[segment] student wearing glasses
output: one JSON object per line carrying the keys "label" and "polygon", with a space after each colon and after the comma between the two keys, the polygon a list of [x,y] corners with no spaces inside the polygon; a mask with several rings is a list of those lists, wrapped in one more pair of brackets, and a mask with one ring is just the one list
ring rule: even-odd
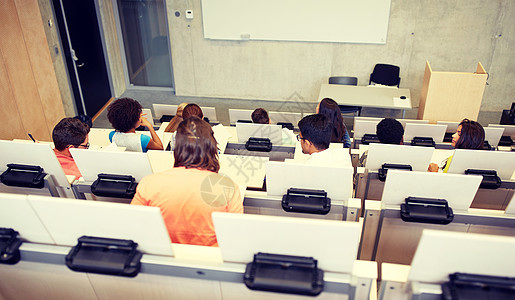
{"label": "student wearing glasses", "polygon": [[309,154],[310,156],[304,163],[314,165],[341,166],[352,166],[350,155],[348,151],[343,148],[337,148],[333,149],[329,147],[331,140],[333,125],[327,117],[321,114],[315,114],[304,117],[298,124],[301,133],[296,137],[299,140],[304,154]]}
{"label": "student wearing glasses", "polygon": [[69,149],[72,148],[89,149],[89,139],[88,134],[90,130],[89,126],[78,119],[72,118],[64,118],[55,126],[52,133],[52,137],[55,148],[54,147],[54,152],[65,174],[75,176],[77,180],[82,176],[73,158],[70,153]]}
{"label": "student wearing glasses", "polygon": [[[485,133],[483,128],[478,122],[467,119],[464,119],[459,125],[456,132],[452,137],[451,145],[456,149],[468,149],[483,150],[484,148]],[[441,167],[434,163],[431,163],[428,168],[428,171],[433,172],[437,172],[441,168],[445,174],[447,173],[453,157],[452,155],[443,162]]]}
{"label": "student wearing glasses", "polygon": [[[138,101],[130,98],[121,98],[108,105],[107,112],[108,119],[115,130],[109,133],[109,137],[110,141],[121,147],[126,147],[126,151],[143,152],[147,152],[148,149],[159,150],[163,150],[163,146],[161,141],[150,122],[146,119],[142,113],[142,107]],[[147,127],[150,133],[151,137],[143,134],[137,134],[135,129],[141,125]]]}
{"label": "student wearing glasses", "polygon": [[176,132],[176,144],[174,152],[174,168],[169,170],[144,177],[138,185],[136,193],[131,203],[133,205],[139,205],[159,207],[172,242],[177,243],[210,246],[218,246],[211,214],[213,212],[224,212],[243,213],[243,204],[239,188],[230,178],[218,174],[219,169],[218,152],[217,144],[211,126],[200,118],[193,116],[181,122]]}

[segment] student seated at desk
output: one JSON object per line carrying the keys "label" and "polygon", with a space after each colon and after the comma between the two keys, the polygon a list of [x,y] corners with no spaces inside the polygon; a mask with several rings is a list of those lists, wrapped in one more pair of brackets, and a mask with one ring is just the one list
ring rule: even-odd
{"label": "student seated at desk", "polygon": [[331,140],[333,126],[330,122],[327,117],[321,114],[316,114],[307,116],[300,120],[298,124],[301,133],[296,137],[300,142],[303,154],[309,154],[310,156],[305,162],[305,164],[335,166],[352,166],[350,155],[348,151],[343,148],[331,149],[329,147]]}
{"label": "student seated at desk", "polygon": [[[391,118],[385,118],[378,123],[376,127],[376,134],[380,143],[387,144],[402,145],[403,141],[404,129],[401,123],[395,119]],[[368,154],[368,150],[361,155],[358,166],[361,167],[365,167]]]}
{"label": "student seated at desk", "polygon": [[[191,103],[185,106],[182,113],[182,119],[185,120],[193,116],[195,116],[201,119],[203,119],[203,114],[202,110],[197,104]],[[176,137],[175,133],[173,133],[173,134],[170,141],[170,145],[169,149],[173,151],[175,149]]]}
{"label": "student seated at desk", "polygon": [[[266,110],[262,108],[256,108],[251,115],[251,116],[253,123],[260,124],[272,124],[272,122]],[[292,130],[290,130],[287,128],[282,128],[282,145],[295,145],[295,136]]]}
{"label": "student seated at desk", "polygon": [[[108,105],[107,112],[108,119],[115,130],[109,134],[110,141],[115,143],[118,147],[126,147],[126,151],[143,152],[147,152],[148,149],[159,150],[163,150],[163,146],[151,123],[146,119],[142,113],[142,107],[138,101],[130,98],[121,98]],[[152,137],[142,134],[137,134],[135,129],[141,125],[147,127]]]}
{"label": "student seated at desk", "polygon": [[344,147],[347,148],[351,147],[351,143],[349,134],[343,121],[340,109],[337,103],[333,99],[329,98],[323,98],[316,108],[316,114],[321,114],[327,117],[329,121],[332,125],[332,131],[331,142],[336,143],[343,143]]}
{"label": "student seated at desk", "polygon": [[[483,150],[484,148],[485,133],[483,128],[478,122],[469,120],[470,119],[464,119],[459,125],[455,134],[453,134],[452,139],[451,145],[456,149],[468,149]],[[450,157],[443,161],[441,167],[434,163],[431,163],[428,168],[428,171],[433,172],[437,172],[441,168],[446,174],[452,161],[452,154]]]}
{"label": "student seated at desk", "polygon": [[183,120],[183,111],[186,105],[188,105],[188,103],[182,103],[177,106],[177,110],[175,115],[172,119],[168,125],[165,129],[165,132],[174,132],[176,131],[178,126]]}
{"label": "student seated at desk", "polygon": [[71,148],[78,148],[89,149],[89,139],[88,134],[90,130],[89,126],[78,119],[72,118],[64,118],[53,128],[52,137],[55,148],[54,149],[55,154],[63,170],[66,175],[74,175],[76,180],[82,176],[69,150]]}
{"label": "student seated at desk", "polygon": [[218,174],[219,167],[217,143],[210,125],[198,117],[191,117],[181,122],[176,132],[176,147],[174,153],[174,168],[169,170],[144,177],[138,185],[136,193],[131,204],[136,205],[155,206],[160,208],[171,239],[173,243],[179,243],[210,246],[217,246],[217,242],[211,215],[213,211],[243,213],[243,205],[238,186],[229,178]]}

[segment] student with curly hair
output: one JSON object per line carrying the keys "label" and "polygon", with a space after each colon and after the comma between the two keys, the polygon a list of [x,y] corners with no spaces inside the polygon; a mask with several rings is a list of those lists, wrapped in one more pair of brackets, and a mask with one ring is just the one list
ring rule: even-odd
{"label": "student with curly hair", "polygon": [[177,243],[210,246],[217,246],[217,241],[211,216],[211,212],[224,212],[243,213],[243,203],[238,186],[229,178],[218,174],[219,167],[217,144],[211,125],[194,115],[181,122],[176,132],[176,145],[174,153],[174,168],[169,170],[144,177],[138,185],[136,193],[131,203],[133,205],[139,205],[159,207],[172,242]]}
{"label": "student with curly hair", "polygon": [[[115,130],[109,134],[110,141],[121,147],[126,147],[126,151],[145,152],[149,149],[159,150],[163,150],[163,146],[161,141],[150,122],[146,119],[142,113],[142,107],[138,101],[130,98],[120,98],[109,105],[107,109],[108,113],[107,114],[109,120]],[[150,132],[151,137],[141,134],[137,134],[135,129],[141,125],[147,127]]]}

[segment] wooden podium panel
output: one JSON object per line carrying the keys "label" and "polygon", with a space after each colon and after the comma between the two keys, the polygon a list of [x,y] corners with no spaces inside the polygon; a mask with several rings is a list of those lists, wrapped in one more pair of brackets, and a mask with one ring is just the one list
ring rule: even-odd
{"label": "wooden podium panel", "polygon": [[436,121],[452,121],[459,122],[465,118],[473,120],[477,120],[485,87],[488,75],[484,69],[480,62],[478,62],[477,70],[473,73],[461,72],[436,72],[432,70],[429,62],[426,62],[425,72],[418,113],[418,119],[429,120],[430,123],[436,123]]}

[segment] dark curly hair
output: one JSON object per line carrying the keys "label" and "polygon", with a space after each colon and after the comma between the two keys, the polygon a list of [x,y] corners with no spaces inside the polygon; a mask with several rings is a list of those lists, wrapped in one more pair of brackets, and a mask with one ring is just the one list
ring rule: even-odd
{"label": "dark curly hair", "polygon": [[253,123],[264,124],[268,124],[270,123],[270,119],[268,113],[265,109],[261,108],[256,108],[258,109],[255,109],[251,115],[251,116]]}
{"label": "dark curly hair", "polygon": [[116,100],[108,106],[107,111],[108,111],[107,116],[114,129],[121,132],[127,132],[135,127],[140,118],[142,110],[141,104],[137,101],[131,98],[121,98]]}
{"label": "dark curly hair", "polygon": [[380,143],[387,144],[394,144],[399,145],[402,141],[404,133],[404,129],[401,123],[395,119],[391,118],[385,118],[378,123],[376,127],[376,133]]}

